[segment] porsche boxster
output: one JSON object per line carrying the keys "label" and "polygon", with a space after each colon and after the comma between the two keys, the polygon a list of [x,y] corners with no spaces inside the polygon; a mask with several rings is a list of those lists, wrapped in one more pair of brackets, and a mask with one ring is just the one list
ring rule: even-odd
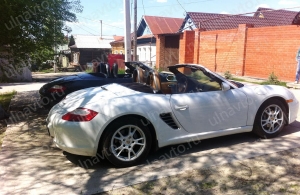
{"label": "porsche boxster", "polygon": [[[126,62],[125,65],[128,69],[127,68],[127,73],[123,74],[118,74],[118,65],[114,64],[110,70],[109,65],[102,63],[97,67],[99,72],[95,73],[78,73],[78,74],[65,77],[58,78],[42,86],[39,91],[40,97],[41,102],[44,107],[49,108],[61,101],[68,94],[81,89],[92,87],[100,86],[111,83],[128,83],[133,82],[133,78],[140,80],[137,76],[133,77],[133,74],[137,75],[136,70],[137,67],[141,69],[145,72],[144,76],[146,77],[148,72],[153,69],[140,62]],[[165,74],[160,76],[166,78]]]}
{"label": "porsche boxster", "polygon": [[230,81],[200,65],[192,64],[180,64],[169,67],[170,72],[174,73],[175,79],[162,82],[156,71],[151,71],[144,83],[135,82],[131,83],[110,84],[99,87],[90,88],[77,91],[70,94],[63,100],[51,109],[47,118],[47,126],[56,146],[70,153],[87,156],[95,156],[100,152],[104,153],[105,157],[116,166],[122,167],[131,166],[146,158],[151,149],[195,140],[199,140],[239,133],[252,132],[263,138],[271,138],[277,136],[286,126],[296,120],[299,103],[291,91],[284,87],[272,85],[244,85],[234,81]]}

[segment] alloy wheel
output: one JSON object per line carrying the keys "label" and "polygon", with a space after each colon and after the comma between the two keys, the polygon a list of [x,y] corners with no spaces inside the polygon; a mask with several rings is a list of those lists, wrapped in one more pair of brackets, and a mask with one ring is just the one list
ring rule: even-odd
{"label": "alloy wheel", "polygon": [[144,133],[138,126],[132,125],[127,125],[120,127],[113,135],[111,141],[111,146],[110,146],[112,154],[118,159],[122,161],[132,161],[139,157],[143,152],[145,150],[146,144],[146,137]]}
{"label": "alloy wheel", "polygon": [[273,104],[265,108],[266,109],[262,112],[261,119],[261,126],[263,130],[264,131],[269,134],[272,134],[280,130],[280,129],[284,123],[284,115],[283,111],[280,106]]}

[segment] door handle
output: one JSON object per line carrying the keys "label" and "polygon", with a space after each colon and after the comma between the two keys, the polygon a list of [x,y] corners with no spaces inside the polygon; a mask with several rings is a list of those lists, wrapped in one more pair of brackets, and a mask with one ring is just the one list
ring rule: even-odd
{"label": "door handle", "polygon": [[188,105],[178,106],[175,105],[175,110],[186,110],[188,107]]}

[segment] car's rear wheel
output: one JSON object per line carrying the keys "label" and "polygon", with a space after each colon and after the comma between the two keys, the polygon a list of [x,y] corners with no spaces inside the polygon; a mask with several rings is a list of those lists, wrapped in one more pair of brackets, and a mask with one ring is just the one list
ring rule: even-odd
{"label": "car's rear wheel", "polygon": [[131,117],[127,117],[115,122],[109,127],[104,139],[103,150],[104,148],[106,158],[114,165],[120,167],[124,167],[131,166],[135,165],[142,160],[147,156],[151,148],[152,139],[151,134],[147,126],[143,125],[142,120],[137,118]]}
{"label": "car's rear wheel", "polygon": [[253,132],[263,138],[270,138],[275,137],[281,132],[284,127],[286,120],[286,114],[287,112],[285,107],[282,103],[282,102],[276,99],[273,99],[266,101],[260,108],[257,113],[253,130]]}

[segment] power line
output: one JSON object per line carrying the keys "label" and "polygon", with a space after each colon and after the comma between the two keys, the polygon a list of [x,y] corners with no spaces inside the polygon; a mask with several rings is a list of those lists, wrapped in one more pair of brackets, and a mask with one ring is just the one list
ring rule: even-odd
{"label": "power line", "polygon": [[142,0],[142,4],[144,12],[144,15],[147,15],[145,13],[145,9],[143,0]]}
{"label": "power line", "polygon": [[180,4],[179,0],[177,0],[178,3],[182,8],[185,12],[187,12],[184,7]]}
{"label": "power line", "polygon": [[114,26],[109,24],[103,23],[105,25],[110,26],[116,28],[123,29],[125,28]]}
{"label": "power line", "polygon": [[[176,4],[171,4],[156,6],[149,6],[143,7],[145,6],[141,7],[137,7],[140,8],[146,8],[161,7],[165,7],[169,6],[178,5],[178,3]],[[213,1],[215,0],[201,0],[203,1],[198,1],[186,3],[180,3],[184,5],[199,3],[204,2]],[[142,1],[143,3],[143,0]]]}
{"label": "power line", "polygon": [[[112,25],[105,23],[102,22],[102,24],[116,28],[123,29],[124,29],[124,28]],[[98,20],[95,20],[81,16],[78,16],[76,17],[80,17],[91,21],[98,22]]]}
{"label": "power line", "polygon": [[98,36],[86,30],[79,25],[75,23],[74,23],[76,26],[85,31],[92,35],[96,36]]}

